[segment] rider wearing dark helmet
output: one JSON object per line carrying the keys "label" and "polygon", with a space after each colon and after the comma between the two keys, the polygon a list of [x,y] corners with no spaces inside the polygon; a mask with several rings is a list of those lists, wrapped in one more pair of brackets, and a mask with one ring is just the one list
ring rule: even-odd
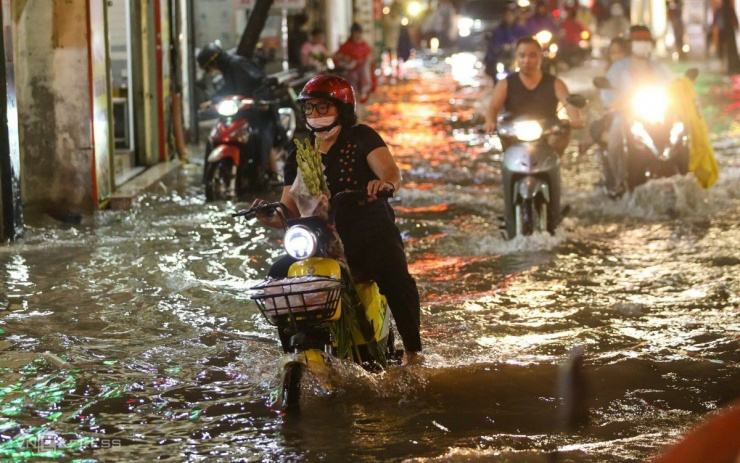
{"label": "rider wearing dark helmet", "polygon": [[[328,187],[332,196],[345,190],[366,189],[370,200],[364,206],[344,207],[338,210],[335,218],[337,231],[344,245],[345,253],[349,266],[376,281],[382,293],[386,296],[409,359],[422,349],[420,337],[420,309],[419,296],[415,281],[409,273],[401,235],[395,224],[395,215],[387,200],[376,196],[380,190],[390,189],[396,191],[401,188],[402,180],[400,171],[388,147],[379,134],[369,126],[357,123],[355,95],[352,86],[341,77],[330,75],[318,75],[307,83],[298,98],[312,141],[321,153]],[[299,217],[298,207],[289,192],[297,174],[296,149],[292,149],[286,160],[284,174],[285,184],[281,200],[288,208],[290,218]],[[293,260],[288,255],[276,263],[270,271],[270,277],[283,278]],[[263,215],[256,216],[260,222],[269,226],[280,227],[279,219]],[[252,206],[264,204],[264,200],[256,199]]]}
{"label": "rider wearing dark helmet", "polygon": [[[254,61],[239,55],[233,55],[223,50],[218,43],[214,42],[203,47],[197,55],[196,59],[201,69],[207,72],[214,72],[222,74],[224,83],[220,90],[215,94],[213,99],[230,95],[238,95],[250,98],[255,97],[255,92],[265,80],[267,75]],[[271,110],[249,109],[247,116],[249,124],[258,131],[260,143],[260,156],[263,172],[266,177],[278,175],[274,170],[274,164],[271,160],[271,154],[278,129],[278,125]],[[212,103],[206,100],[201,106],[206,107]],[[210,150],[207,149],[205,155],[207,159]]]}
{"label": "rider wearing dark helmet", "polygon": [[240,55],[233,55],[223,50],[218,43],[213,42],[203,47],[196,57],[199,65],[205,72],[217,72],[223,74],[224,84],[216,96],[239,95],[246,97],[253,97],[255,89],[259,87],[266,77],[266,73],[252,61]]}

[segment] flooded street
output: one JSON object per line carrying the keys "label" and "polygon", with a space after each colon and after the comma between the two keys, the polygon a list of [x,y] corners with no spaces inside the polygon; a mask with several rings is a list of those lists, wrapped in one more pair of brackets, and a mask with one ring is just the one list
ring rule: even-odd
{"label": "flooded street", "polygon": [[[0,365],[2,369],[0,458],[15,461],[240,461],[409,462],[464,461],[545,462],[557,448],[562,462],[633,462],[648,458],[706,414],[740,398],[740,142],[737,116],[740,82],[701,75],[698,84],[720,168],[720,179],[710,190],[701,189],[692,176],[650,182],[622,200],[608,200],[602,191],[594,153],[579,155],[575,139],[563,159],[563,202],[572,208],[556,234],[506,241],[501,236],[498,217],[503,214],[500,153],[494,137],[481,136],[476,129],[492,86],[460,85],[444,65],[422,68],[407,81],[383,88],[364,110],[363,120],[381,132],[404,172],[405,186],[393,203],[422,300],[423,364],[391,367],[383,374],[371,374],[350,365],[338,365],[329,376],[312,380],[300,417],[282,416],[269,407],[281,355],[275,331],[262,317],[248,292],[282,253],[281,234],[229,216],[247,202],[205,203],[198,166],[186,166],[128,211],[104,211],[82,225],[61,224],[50,219],[31,219],[23,241],[0,247]],[[565,431],[559,421],[557,391],[560,366],[574,346],[584,347],[590,423],[574,431]],[[584,84],[565,76],[572,89]]]}

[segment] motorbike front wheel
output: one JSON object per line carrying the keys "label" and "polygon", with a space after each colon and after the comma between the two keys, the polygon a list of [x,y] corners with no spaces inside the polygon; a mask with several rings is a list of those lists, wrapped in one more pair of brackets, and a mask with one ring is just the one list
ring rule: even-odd
{"label": "motorbike front wheel", "polygon": [[219,162],[207,164],[205,179],[205,189],[206,201],[217,201],[226,199],[230,193],[233,175],[233,162],[229,157]]}
{"label": "motorbike front wheel", "polygon": [[515,206],[515,214],[516,234],[524,236],[532,235],[535,231],[539,232],[550,231],[548,225],[548,207],[547,202],[528,199]]}
{"label": "motorbike front wheel", "polygon": [[290,362],[284,366],[283,377],[281,387],[281,406],[284,411],[289,412],[297,412],[300,408],[301,382],[306,365],[299,362]]}

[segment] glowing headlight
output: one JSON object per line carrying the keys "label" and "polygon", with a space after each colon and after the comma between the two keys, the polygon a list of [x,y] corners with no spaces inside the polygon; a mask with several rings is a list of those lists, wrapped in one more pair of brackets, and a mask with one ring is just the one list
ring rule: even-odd
{"label": "glowing headlight", "polygon": [[423,10],[424,9],[421,3],[417,1],[413,1],[408,4],[407,10],[409,14],[413,17],[419,16]]}
{"label": "glowing headlight", "polygon": [[460,37],[466,37],[470,35],[474,24],[473,18],[464,17],[460,17],[458,21],[458,29]]}
{"label": "glowing headlight", "polygon": [[522,141],[527,141],[527,142],[536,140],[540,138],[543,131],[542,126],[538,122],[534,121],[523,121],[519,122],[514,122],[513,127],[514,133],[517,138]]}
{"label": "glowing headlight", "polygon": [[551,32],[546,30],[544,30],[539,32],[535,35],[535,39],[542,45],[549,43],[552,39],[553,36]]}
{"label": "glowing headlight", "polygon": [[317,240],[315,234],[306,227],[301,225],[297,225],[292,227],[286,232],[284,240],[284,246],[288,254],[295,259],[305,259],[313,256],[317,248]]}
{"label": "glowing headlight", "polygon": [[634,96],[632,102],[633,109],[637,117],[644,120],[649,123],[663,123],[665,115],[668,108],[669,99],[667,93],[664,89],[656,87],[649,87],[638,90]]}
{"label": "glowing headlight", "polygon": [[219,114],[223,116],[228,117],[232,116],[238,112],[238,105],[236,101],[232,100],[226,100],[217,104],[216,110]]}

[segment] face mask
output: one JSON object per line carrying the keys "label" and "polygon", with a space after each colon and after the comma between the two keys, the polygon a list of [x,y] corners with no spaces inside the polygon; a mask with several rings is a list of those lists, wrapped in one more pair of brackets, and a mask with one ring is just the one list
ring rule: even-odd
{"label": "face mask", "polygon": [[318,129],[328,127],[334,124],[336,120],[336,116],[324,116],[326,117],[307,118],[307,128],[313,132],[318,138],[323,139],[327,139],[332,137],[338,133],[341,129],[341,125],[337,125],[337,126],[325,131],[315,131]]}
{"label": "face mask", "polygon": [[648,58],[652,50],[652,43],[647,41],[637,41],[632,43],[631,49],[633,55],[639,58]]}

